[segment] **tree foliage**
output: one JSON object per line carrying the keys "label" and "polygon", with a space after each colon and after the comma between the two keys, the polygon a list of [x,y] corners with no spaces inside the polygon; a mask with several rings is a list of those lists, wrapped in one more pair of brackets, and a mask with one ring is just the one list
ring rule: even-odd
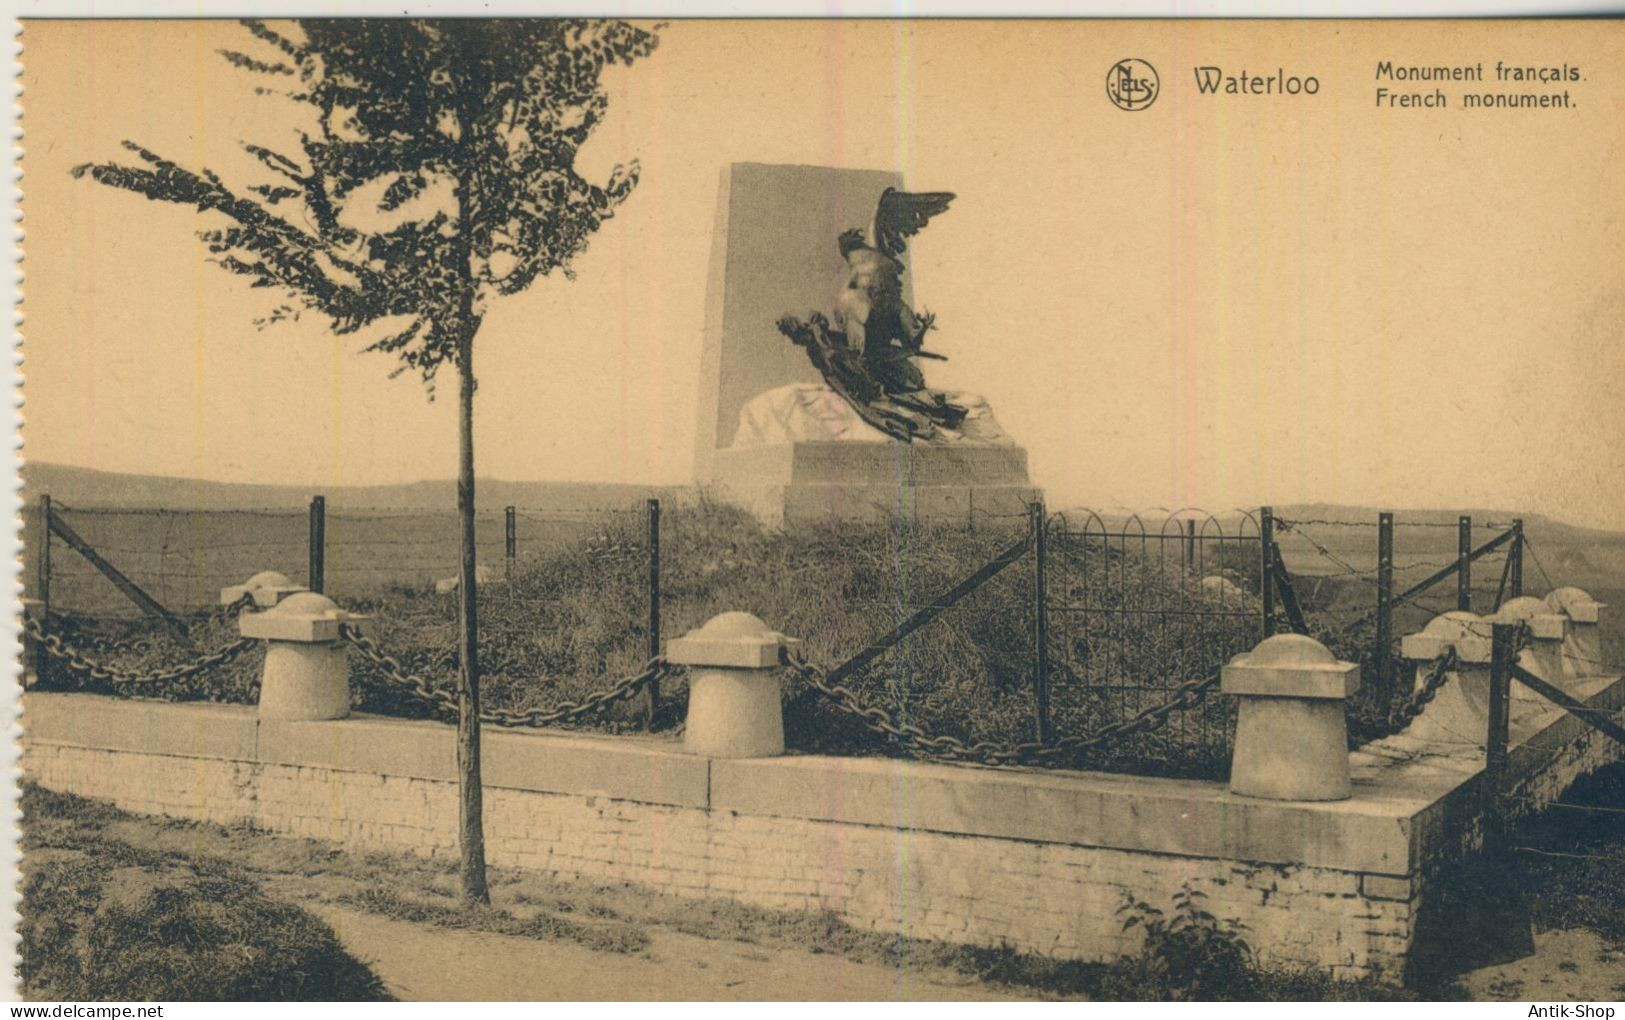
{"label": "tree foliage", "polygon": [[253,142],[244,145],[268,177],[243,191],[230,187],[211,169],[189,170],[134,142],[125,142],[135,161],[85,164],[74,169],[102,183],[225,216],[229,224],[200,232],[217,264],[290,298],[263,322],[296,316],[305,308],[326,315],[339,335],[380,327],[367,349],[391,353],[431,384],[438,366],[461,359],[492,297],[516,293],[556,269],[568,275],[572,259],[637,184],[637,162],[617,166],[602,185],[585,179],[574,167],[577,153],[608,110],[603,71],[651,54],[658,41],[654,32],[620,20],[305,20],[290,28],[245,20],[254,52],[220,51],[231,64],[275,82],[256,91],[289,97],[314,115],[291,154]]}

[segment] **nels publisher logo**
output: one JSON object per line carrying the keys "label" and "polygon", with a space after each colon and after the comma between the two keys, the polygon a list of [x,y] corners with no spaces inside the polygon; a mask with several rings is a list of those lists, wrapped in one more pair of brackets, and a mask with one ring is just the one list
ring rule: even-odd
{"label": "nels publisher logo", "polygon": [[1107,95],[1118,108],[1128,111],[1142,110],[1152,104],[1158,95],[1160,86],[1157,72],[1148,62],[1134,58],[1128,58],[1115,63],[1108,72],[1106,86]]}

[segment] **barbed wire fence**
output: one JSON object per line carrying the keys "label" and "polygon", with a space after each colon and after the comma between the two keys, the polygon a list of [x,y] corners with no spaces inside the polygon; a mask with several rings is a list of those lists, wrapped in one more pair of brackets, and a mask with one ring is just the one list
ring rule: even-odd
{"label": "barbed wire fence", "polygon": [[[907,692],[896,683],[868,690],[829,680],[830,672],[802,658],[788,658],[784,664],[791,677],[900,753],[937,760],[1033,765],[1084,765],[1105,748],[1139,735],[1157,732],[1184,713],[1203,705],[1219,681],[1217,663],[1194,679],[1181,681],[1152,704],[1138,703],[1134,713],[1083,733],[999,741],[931,732],[910,719]],[[489,708],[481,716],[491,725],[537,727],[578,720],[616,702],[627,701],[682,673],[660,658],[660,580],[658,563],[662,542],[658,503],[642,507],[547,510],[513,507],[490,513],[495,537],[481,546],[498,550],[505,580],[522,557],[514,540],[521,521],[527,535],[552,524],[555,545],[570,543],[588,560],[632,565],[649,573],[649,657],[637,671],[604,680],[593,692],[543,708]],[[107,617],[54,607],[42,619],[27,618],[25,635],[68,672],[122,694],[149,694],[220,669],[245,656],[258,642],[240,638],[176,661],[128,669],[109,665],[108,658],[131,653],[150,658],[156,644],[150,636],[97,634]],[[340,558],[344,552],[394,558],[384,570],[434,570],[449,557],[400,555],[404,550],[445,541],[438,526],[422,524],[407,508],[369,508],[324,513],[321,544],[324,561],[334,550],[332,577],[367,575]],[[98,536],[105,552],[133,558],[145,547],[127,534],[120,542],[96,532],[96,521],[141,521],[158,531],[158,558],[186,557],[191,564],[136,572],[164,596],[171,580],[241,581],[248,568],[202,567],[204,553],[191,543],[208,511],[82,510],[59,507],[82,530]],[[1424,677],[1374,717],[1351,719],[1351,745],[1359,746],[1403,730],[1428,706],[1459,663],[1449,648],[1428,666]],[[377,640],[346,627],[343,638],[390,683],[441,714],[456,711],[456,695],[447,683],[435,683],[383,651]],[[235,512],[254,520],[255,537],[232,536],[212,549],[249,557],[293,544],[287,536],[261,530],[310,522],[299,512],[268,508]],[[1278,521],[1283,534],[1298,535],[1345,580],[1375,575],[1305,531],[1308,526],[1368,527],[1354,522]],[[1497,604],[1507,592],[1513,552],[1476,552],[1469,561],[1485,565],[1477,576],[1501,581],[1458,584],[1458,600],[1494,590]],[[1470,544],[1464,538],[1457,559],[1420,559],[1386,568],[1389,574],[1462,567]],[[250,604],[246,598],[230,605],[192,614],[194,621],[220,629]],[[1327,628],[1330,635],[1363,635],[1373,621],[1367,613]],[[1436,613],[1450,610],[1425,594],[1406,592],[1402,601]],[[1529,552],[1538,569],[1545,572],[1517,521],[1516,550]],[[490,678],[521,684],[538,679],[497,671]],[[52,586],[62,574],[61,561],[50,565]],[[894,610],[931,607],[922,602],[890,606]],[[1456,527],[1419,521],[1418,528]],[[665,538],[668,557],[674,543]]]}
{"label": "barbed wire fence", "polygon": [[[327,594],[351,598],[391,586],[420,587],[457,575],[457,518],[453,511],[411,506],[363,506],[336,508],[314,501],[311,508],[186,509],[73,506],[53,501],[48,512],[165,606],[183,615],[214,604],[220,590],[260,570],[274,569]],[[492,576],[507,576],[510,560],[522,567],[563,549],[615,555],[644,548],[642,525],[649,513],[646,499],[628,497],[624,504],[554,507],[513,505],[476,514],[477,560]],[[49,563],[49,595],[53,610],[112,619],[139,619],[141,613],[94,564],[63,549],[59,537]],[[25,507],[25,597],[39,597],[38,551],[45,542],[39,506]]]}
{"label": "barbed wire fence", "polygon": [[[59,687],[172,698],[252,699],[257,692],[256,644],[215,632],[242,607],[212,607],[223,589],[269,567],[351,603],[399,594],[396,604],[423,601],[432,613],[438,603],[422,596],[455,588],[457,519],[451,511],[404,506],[328,507],[317,497],[309,508],[253,507],[230,510],[67,506],[46,498],[27,515],[26,596],[44,603],[27,632],[34,674],[59,681]],[[647,535],[653,501],[629,496],[613,505],[512,506],[478,515],[480,578],[512,581],[514,574],[552,555],[588,561],[598,572],[621,571],[653,584],[646,543],[627,540],[627,533]],[[150,600],[177,625],[178,633],[164,633],[111,575]],[[511,585],[483,585],[482,598],[515,599]],[[200,682],[213,671],[218,691],[208,691]],[[87,547],[99,563],[75,552]],[[225,655],[201,650],[226,645]],[[71,532],[78,544],[70,546],[63,532]]]}

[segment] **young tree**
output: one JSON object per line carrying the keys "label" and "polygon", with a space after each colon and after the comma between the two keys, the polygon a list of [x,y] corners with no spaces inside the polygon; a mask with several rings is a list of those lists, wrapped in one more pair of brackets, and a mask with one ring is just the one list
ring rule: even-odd
{"label": "young tree", "polygon": [[569,278],[571,260],[637,184],[638,165],[617,166],[602,186],[586,180],[574,169],[576,154],[608,108],[601,72],[651,54],[659,39],[652,31],[618,20],[306,20],[289,29],[245,20],[259,54],[221,50],[231,64],[287,86],[256,91],[282,94],[302,105],[310,121],[293,156],[258,143],[244,146],[273,178],[239,192],[208,169],[188,170],[135,143],[125,142],[134,162],[85,164],[73,171],[102,183],[222,216],[227,223],[199,233],[218,265],[290,298],[258,324],[296,317],[303,308],[321,313],[337,334],[369,334],[365,349],[391,354],[433,388],[436,371],[449,362],[458,372],[459,417],[458,506],[460,522],[458,740],[462,890],[467,899],[487,902],[481,805],[473,460],[474,341],[491,298],[517,293],[556,269]]}

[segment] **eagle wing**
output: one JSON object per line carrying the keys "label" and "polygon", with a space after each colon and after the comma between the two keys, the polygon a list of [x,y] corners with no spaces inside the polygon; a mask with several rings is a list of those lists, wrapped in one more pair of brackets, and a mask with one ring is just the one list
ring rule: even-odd
{"label": "eagle wing", "polygon": [[910,193],[887,188],[880,197],[867,239],[871,247],[893,258],[900,256],[906,248],[906,239],[921,230],[932,217],[946,211],[955,194],[947,192],[932,192]]}

